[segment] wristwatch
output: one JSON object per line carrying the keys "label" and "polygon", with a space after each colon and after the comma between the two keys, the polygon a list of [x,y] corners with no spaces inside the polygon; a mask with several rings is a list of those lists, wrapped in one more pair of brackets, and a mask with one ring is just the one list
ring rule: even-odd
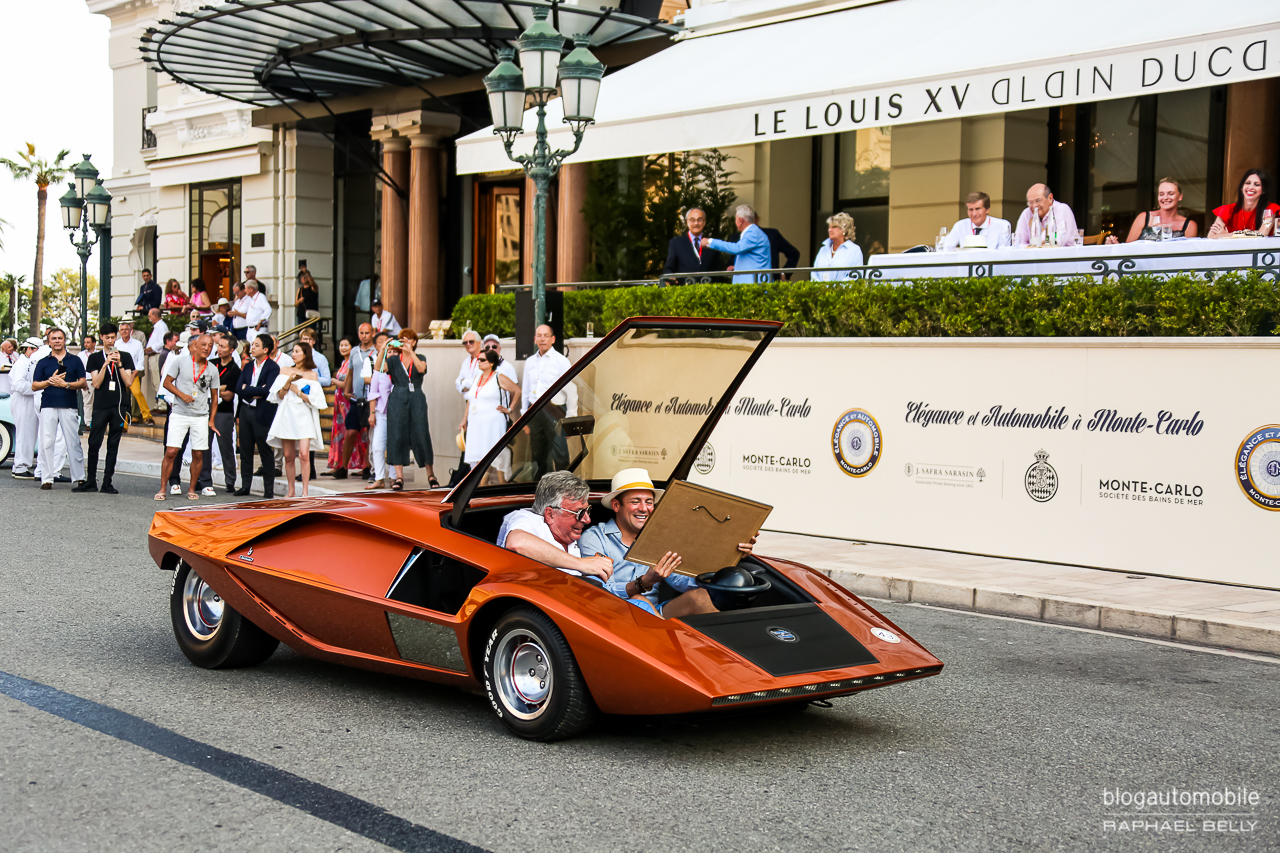
{"label": "wristwatch", "polygon": [[643,574],[635,578],[633,582],[635,583],[638,593],[642,595],[647,594],[650,588],[646,588],[643,583]]}

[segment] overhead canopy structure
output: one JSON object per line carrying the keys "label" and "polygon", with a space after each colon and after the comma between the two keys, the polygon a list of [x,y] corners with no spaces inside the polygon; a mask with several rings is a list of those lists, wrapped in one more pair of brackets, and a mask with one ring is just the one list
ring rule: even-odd
{"label": "overhead canopy structure", "polygon": [[[848,131],[863,127],[914,123],[1205,87],[1280,75],[1280,21],[1271,3],[1217,4],[1209,12],[1200,0],[1169,0],[1156,11],[1147,4],[1089,0],[1051,9],[1021,0],[988,0],[977,7],[948,0],[894,0],[712,34],[687,33],[677,44],[605,78],[597,104],[596,121],[572,162],[727,146]],[[502,145],[487,128],[458,141],[458,169],[462,174],[509,168]],[[565,148],[571,137],[554,104],[548,108],[549,144]],[[527,113],[525,130],[533,128],[533,113]]]}
{"label": "overhead canopy structure", "polygon": [[159,27],[147,29],[140,49],[156,69],[201,91],[260,107],[319,101],[358,94],[377,88],[419,85],[444,76],[460,76],[491,70],[498,60],[497,50],[513,42],[531,22],[533,6],[552,6],[550,23],[564,35],[588,34],[593,48],[678,32],[667,24],[620,13],[616,9],[519,0],[234,0],[202,7],[194,13],[176,12],[177,21],[161,21]]}

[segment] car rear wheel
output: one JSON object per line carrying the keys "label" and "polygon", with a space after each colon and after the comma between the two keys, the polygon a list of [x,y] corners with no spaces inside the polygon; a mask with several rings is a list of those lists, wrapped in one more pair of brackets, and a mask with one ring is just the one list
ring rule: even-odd
{"label": "car rear wheel", "polygon": [[0,423],[0,465],[8,460],[14,448],[14,427],[7,423]]}
{"label": "car rear wheel", "polygon": [[178,643],[185,656],[196,665],[208,669],[254,666],[266,661],[279,645],[279,641],[244,618],[221,598],[184,560],[177,565],[170,597],[171,620]]}
{"label": "car rear wheel", "polygon": [[587,729],[595,719],[596,710],[569,646],[562,633],[546,615],[532,608],[521,607],[504,614],[487,638],[484,657],[484,681],[487,695],[497,715],[511,732],[527,739],[549,741],[571,737]]}

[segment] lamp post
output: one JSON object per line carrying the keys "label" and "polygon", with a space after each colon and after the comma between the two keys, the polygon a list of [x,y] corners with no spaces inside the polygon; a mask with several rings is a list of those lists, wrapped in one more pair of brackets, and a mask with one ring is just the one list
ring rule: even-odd
{"label": "lamp post", "polygon": [[[547,22],[550,7],[538,6],[533,9],[534,21],[515,42],[520,66],[514,64],[515,53],[509,48],[501,49],[499,63],[484,80],[494,123],[494,133],[502,138],[508,158],[521,165],[535,187],[534,220],[533,296],[535,308],[535,326],[546,323],[546,210],[550,181],[557,173],[563,161],[578,150],[586,127],[594,122],[596,102],[605,68],[590,51],[588,35],[575,35],[573,50],[562,59],[561,55],[566,39]],[[571,128],[575,141],[572,149],[552,151],[547,143],[546,105],[558,90],[564,107],[564,120]],[[523,115],[528,102],[537,110],[536,140],[531,154],[515,155],[512,148],[515,137],[523,132]]]}
{"label": "lamp post", "polygon": [[[85,153],[83,161],[75,166],[72,171],[74,181],[69,184],[69,190],[59,198],[64,228],[68,230],[70,240],[81,260],[81,340],[88,335],[87,298],[87,264],[93,247],[98,241],[107,225],[110,212],[111,194],[102,186],[98,171],[90,162],[89,155]],[[91,225],[95,236],[90,240],[89,231]],[[80,230],[80,240],[76,239],[76,229]]]}

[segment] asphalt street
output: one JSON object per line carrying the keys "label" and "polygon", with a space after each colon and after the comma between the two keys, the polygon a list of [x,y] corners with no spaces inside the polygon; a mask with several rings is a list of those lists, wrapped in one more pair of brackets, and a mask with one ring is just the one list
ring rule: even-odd
{"label": "asphalt street", "polygon": [[[155,568],[144,547],[155,481],[121,474],[118,497],[46,491],[0,474],[0,744],[0,849],[8,851],[403,850],[766,851],[1280,850],[1279,667],[1273,663],[1062,628],[889,603],[877,606],[947,663],[942,676],[838,700],[829,708],[692,721],[611,719],[579,739],[545,746],[512,738],[477,695],[313,661],[284,648],[255,669],[208,671],[190,665],[175,644],[167,610],[171,575]],[[1105,795],[1171,790],[1247,792],[1245,804],[1186,807],[1109,804]]]}

